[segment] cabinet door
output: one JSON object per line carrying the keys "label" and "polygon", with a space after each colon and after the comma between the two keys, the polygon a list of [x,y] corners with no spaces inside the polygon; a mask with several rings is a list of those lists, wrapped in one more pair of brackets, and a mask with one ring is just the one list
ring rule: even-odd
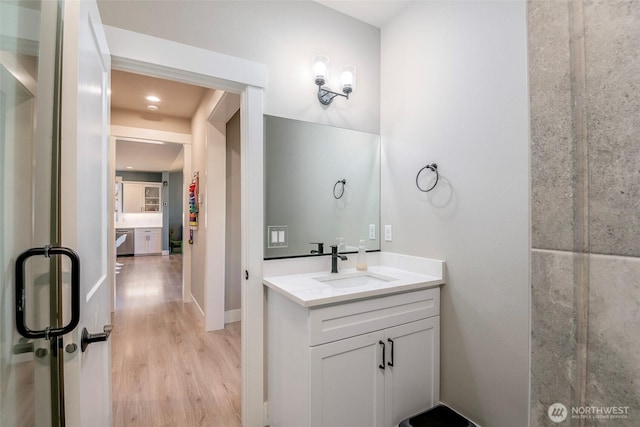
{"label": "cabinet door", "polygon": [[145,233],[139,233],[136,229],[135,236],[134,254],[139,255],[148,253],[147,235],[143,234]]}
{"label": "cabinet door", "polygon": [[385,384],[385,426],[397,425],[403,419],[436,405],[439,401],[439,315],[429,318],[405,324],[385,330],[385,340],[387,348],[387,366]]}
{"label": "cabinet door", "polygon": [[148,253],[162,253],[162,236],[160,230],[155,229],[148,233]]}
{"label": "cabinet door", "polygon": [[144,212],[161,212],[161,189],[160,185],[143,185],[144,191],[143,199],[144,207]]}
{"label": "cabinet door", "polygon": [[143,204],[144,188],[142,184],[123,182],[123,213],[138,213],[143,212]]}
{"label": "cabinet door", "polygon": [[310,369],[310,426],[315,427],[355,426],[384,427],[384,370],[378,367],[382,364],[383,345],[379,344],[384,338],[384,333],[380,331],[313,347],[310,351],[311,360]]}

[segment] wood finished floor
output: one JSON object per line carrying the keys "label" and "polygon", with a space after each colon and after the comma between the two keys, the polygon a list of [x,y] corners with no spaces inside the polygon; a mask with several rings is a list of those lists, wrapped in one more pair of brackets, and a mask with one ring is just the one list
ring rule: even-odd
{"label": "wood finished floor", "polygon": [[223,331],[203,332],[202,316],[193,303],[181,303],[181,254],[167,256],[121,257],[117,261],[124,264],[116,279],[117,311],[113,314],[112,360],[113,426],[120,427],[189,427],[193,426],[230,427],[240,426],[240,322],[228,324]]}

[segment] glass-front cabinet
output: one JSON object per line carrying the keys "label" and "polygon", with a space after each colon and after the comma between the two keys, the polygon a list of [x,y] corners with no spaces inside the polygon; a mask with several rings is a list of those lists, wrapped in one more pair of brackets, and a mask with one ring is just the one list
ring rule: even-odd
{"label": "glass-front cabinet", "polygon": [[144,187],[144,212],[159,212],[161,206],[160,201],[161,193],[159,185],[155,185],[151,186],[146,184]]}

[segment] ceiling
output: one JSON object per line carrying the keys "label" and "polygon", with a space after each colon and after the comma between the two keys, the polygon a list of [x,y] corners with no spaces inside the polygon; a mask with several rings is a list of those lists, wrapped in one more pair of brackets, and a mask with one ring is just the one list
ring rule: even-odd
{"label": "ceiling", "polygon": [[[201,87],[116,70],[112,70],[111,83],[111,108],[130,110],[150,115],[169,116],[190,119],[194,114],[206,89]],[[183,162],[182,145],[150,141],[117,139],[116,144],[116,170],[144,171],[149,172],[176,171],[183,169]],[[150,95],[160,97],[160,102],[149,102],[144,98]],[[158,106],[158,110],[154,112],[147,110],[147,104],[153,104]]]}
{"label": "ceiling", "polygon": [[415,0],[352,0],[348,1],[344,0],[314,0],[316,2],[338,11],[374,26],[380,28],[394,17],[410,3]]}
{"label": "ceiling", "polygon": [[158,172],[168,171],[173,172],[182,170],[183,166],[183,144],[154,142],[152,143],[132,140],[116,139],[116,171],[135,171]]}
{"label": "ceiling", "polygon": [[[206,89],[201,87],[186,84],[112,69],[111,80],[111,108],[123,109],[182,118],[191,118],[194,114]],[[144,98],[150,95],[160,97],[160,102],[149,102]],[[158,107],[158,111],[152,112],[147,109],[148,104],[153,104]]]}

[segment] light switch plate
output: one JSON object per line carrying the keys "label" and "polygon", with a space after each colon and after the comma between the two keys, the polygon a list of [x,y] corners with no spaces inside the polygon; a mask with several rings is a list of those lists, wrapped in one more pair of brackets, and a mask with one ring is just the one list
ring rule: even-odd
{"label": "light switch plate", "polygon": [[392,241],[392,226],[390,225],[385,225],[385,241],[389,241],[388,242]]}
{"label": "light switch plate", "polygon": [[376,239],[376,225],[374,224],[369,224],[369,239],[374,240]]}
{"label": "light switch plate", "polygon": [[282,248],[288,246],[288,226],[268,226],[267,229],[268,244],[268,248]]}

